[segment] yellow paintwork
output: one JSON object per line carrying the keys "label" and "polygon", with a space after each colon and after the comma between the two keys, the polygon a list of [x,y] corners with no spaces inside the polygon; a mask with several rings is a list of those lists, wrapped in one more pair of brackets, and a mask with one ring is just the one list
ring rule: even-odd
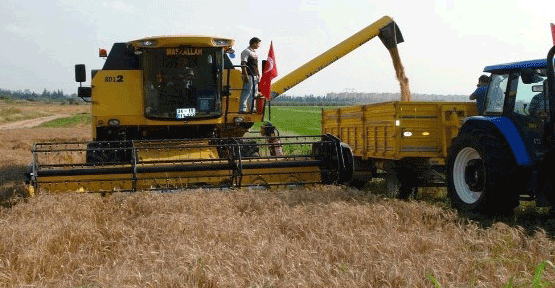
{"label": "yellow paintwork", "polygon": [[[197,171],[177,172],[149,173],[139,174],[135,182],[135,187],[133,187],[133,174],[115,175],[111,174],[101,175],[69,176],[61,176],[41,178],[37,182],[39,193],[60,193],[73,191],[82,192],[107,192],[153,190],[161,190],[165,189],[203,187],[209,185],[219,185],[226,186],[232,182],[232,176],[229,170],[220,170],[216,171]],[[244,169],[241,181],[242,186],[259,186],[269,188],[274,188],[285,185],[294,185],[298,183],[318,183],[322,182],[321,173],[318,167],[300,167],[296,168],[289,168],[285,171],[280,168],[254,169]]]}
{"label": "yellow paintwork", "polygon": [[[184,121],[158,120],[145,118],[143,79],[143,74],[141,70],[99,70],[96,74],[92,81],[93,92],[92,97],[92,120],[93,139],[96,139],[96,127],[108,126],[109,119],[116,119],[120,121],[120,126],[135,126],[152,127],[179,126],[184,125]],[[242,117],[245,122],[261,122],[263,115],[254,113],[244,114],[238,114],[239,108],[239,101],[243,84],[240,70],[230,70],[229,75],[231,90],[231,95],[229,101],[228,116],[226,120],[223,114],[226,110],[227,101],[226,97],[222,97],[222,116],[218,118],[208,119],[195,119],[187,122],[185,125],[206,125],[232,123],[235,117]],[[239,131],[234,131],[240,134],[234,134],[230,132],[229,136],[240,137],[244,135]],[[227,83],[227,70],[225,70],[222,76],[224,83]],[[106,81],[106,79],[117,79],[121,78],[123,82]]]}
{"label": "yellow paintwork", "polygon": [[274,97],[283,93],[316,73],[360,46],[378,35],[382,29],[394,20],[388,16],[384,16],[370,25],[350,37],[293,71],[278,80],[272,84],[271,90]]}
{"label": "yellow paintwork", "polygon": [[[279,159],[242,159],[241,163],[257,162],[249,167],[273,167],[260,169],[242,169],[240,165],[231,169],[227,160],[220,160],[217,149],[205,143],[197,143],[193,140],[186,140],[183,145],[201,145],[195,148],[175,146],[164,147],[164,141],[155,143],[160,149],[142,148],[136,153],[137,167],[130,164],[100,164],[93,166],[79,165],[67,166],[68,170],[84,169],[80,176],[44,176],[39,172],[35,184],[39,192],[65,192],[69,191],[94,192],[131,191],[155,189],[218,186],[237,187],[241,181],[240,186],[252,186],[275,187],[279,185],[321,183],[323,179],[319,166],[276,168],[271,166],[280,166]],[[193,119],[188,121],[156,120],[146,118],[145,113],[143,74],[142,70],[98,70],[92,81],[92,93],[93,139],[97,140],[96,129],[108,125],[109,120],[118,119],[120,127],[142,127],[144,133],[152,129],[164,129],[168,126],[181,125],[192,125],[196,126],[215,125],[220,128],[222,137],[241,137],[246,131],[239,127],[228,129],[225,123],[233,123],[235,117],[241,117],[244,122],[260,122],[264,115],[252,113],[248,114],[239,114],[239,101],[243,85],[240,69],[223,70],[222,86],[229,82],[231,95],[227,97],[222,95],[222,117],[210,119]],[[379,34],[380,30],[393,21],[386,16],[274,83],[271,90],[280,94],[342,57]],[[159,36],[140,39],[128,42],[137,49],[184,47],[231,47],[234,43],[233,39],[204,36]],[[119,174],[90,175],[90,169],[103,169],[114,168],[110,171],[124,171],[128,174]],[[173,164],[182,165],[194,164],[194,171],[175,171]],[[153,40],[157,45],[143,47],[140,41]],[[216,45],[214,39],[230,40],[226,45]],[[223,169],[211,171],[208,166]],[[154,171],[167,171],[169,166],[172,172],[151,172]],[[76,163],[84,163],[86,159],[81,159]],[[345,129],[339,129],[343,137]],[[78,157],[84,158],[86,153],[82,153]],[[356,142],[358,138],[348,137]],[[129,169],[136,172],[128,173]],[[48,152],[45,157],[51,157]],[[168,134],[167,139],[173,138]]]}
{"label": "yellow paintwork", "polygon": [[164,141],[156,142],[157,149],[148,149],[148,147],[142,147],[140,144],[136,144],[138,149],[137,155],[138,161],[149,161],[162,160],[166,161],[177,160],[211,159],[218,159],[218,153],[216,148],[208,145],[207,141],[197,141],[191,140],[182,143],[176,146],[175,144],[165,145]]}
{"label": "yellow paintwork", "polygon": [[[92,115],[96,117],[99,116],[138,116],[143,114],[144,101],[143,92],[143,73],[139,70],[99,70],[93,79],[91,85],[93,89],[92,102]],[[106,81],[106,77],[114,77],[109,79],[115,79],[122,76],[122,82],[110,82]]]}
{"label": "yellow paintwork", "polygon": [[462,124],[464,118],[477,114],[475,102],[397,102],[390,102],[322,110],[322,134],[329,133],[335,135],[350,146],[354,155],[366,159],[381,159],[398,160],[408,157],[432,158],[439,163],[447,156],[447,150]]}

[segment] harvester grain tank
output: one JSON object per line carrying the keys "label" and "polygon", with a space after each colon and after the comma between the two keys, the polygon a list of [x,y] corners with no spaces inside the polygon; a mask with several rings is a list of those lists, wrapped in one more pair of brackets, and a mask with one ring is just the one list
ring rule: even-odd
{"label": "harvester grain tank", "polygon": [[[102,70],[92,70],[91,87],[79,87],[77,95],[92,104],[92,142],[77,142],[36,143],[33,148],[33,161],[30,174],[31,189],[52,192],[78,191],[101,192],[207,187],[266,187],[318,183],[346,183],[352,178],[353,160],[351,149],[332,135],[294,136],[276,136],[271,126],[266,125],[259,137],[245,137],[253,124],[264,120],[264,111],[239,113],[239,100],[243,85],[240,68],[230,61],[234,39],[204,36],[160,36],[113,44]],[[386,16],[276,82],[272,89],[274,97],[296,85],[375,36],[379,36],[386,45],[395,46],[402,38],[394,21]],[[85,65],[76,65],[76,82],[86,82]],[[253,95],[253,101],[267,101],[261,97]]]}

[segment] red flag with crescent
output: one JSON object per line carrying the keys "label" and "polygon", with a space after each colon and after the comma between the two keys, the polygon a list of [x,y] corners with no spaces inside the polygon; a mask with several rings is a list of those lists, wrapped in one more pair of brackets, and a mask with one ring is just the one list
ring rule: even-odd
{"label": "red flag with crescent", "polygon": [[265,98],[270,99],[271,97],[270,93],[271,91],[271,80],[277,76],[277,68],[273,48],[273,43],[271,43],[266,65],[263,72],[259,85],[259,89],[261,93]]}

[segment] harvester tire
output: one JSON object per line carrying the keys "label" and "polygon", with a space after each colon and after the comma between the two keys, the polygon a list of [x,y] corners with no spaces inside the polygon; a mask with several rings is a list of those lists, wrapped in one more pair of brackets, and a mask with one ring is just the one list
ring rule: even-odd
{"label": "harvester tire", "polygon": [[512,191],[510,184],[510,175],[516,166],[515,162],[511,156],[510,148],[503,140],[484,133],[465,133],[456,138],[450,148],[447,165],[448,195],[453,207],[463,212],[478,213],[492,215],[506,215],[514,212],[514,208],[518,206],[518,199]]}
{"label": "harvester tire", "polygon": [[[217,146],[219,155],[219,157],[224,158],[230,158],[230,157],[234,159],[246,157],[260,157],[260,148],[255,140],[235,139],[222,139],[216,142],[222,146]],[[236,148],[240,148],[239,150]]]}
{"label": "harvester tire", "polygon": [[242,143],[241,156],[244,157],[258,157],[259,155],[259,148],[256,141],[252,140],[240,140]]}
{"label": "harvester tire", "polygon": [[88,163],[104,163],[113,162],[118,163],[131,162],[131,152],[129,148],[130,144],[123,142],[115,144],[110,142],[91,142],[87,144],[86,161]]}

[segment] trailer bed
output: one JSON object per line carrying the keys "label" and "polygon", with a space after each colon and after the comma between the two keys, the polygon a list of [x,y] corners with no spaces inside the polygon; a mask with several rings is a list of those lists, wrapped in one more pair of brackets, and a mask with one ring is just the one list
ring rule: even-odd
{"label": "trailer bed", "polygon": [[396,101],[354,106],[322,110],[322,134],[333,134],[349,145],[353,151],[355,157],[359,157],[364,160],[369,159],[379,159],[400,160],[407,157],[416,158],[434,158],[445,159],[447,155],[447,149],[451,143],[452,139],[456,136],[464,118],[477,114],[475,102],[405,102]]}

